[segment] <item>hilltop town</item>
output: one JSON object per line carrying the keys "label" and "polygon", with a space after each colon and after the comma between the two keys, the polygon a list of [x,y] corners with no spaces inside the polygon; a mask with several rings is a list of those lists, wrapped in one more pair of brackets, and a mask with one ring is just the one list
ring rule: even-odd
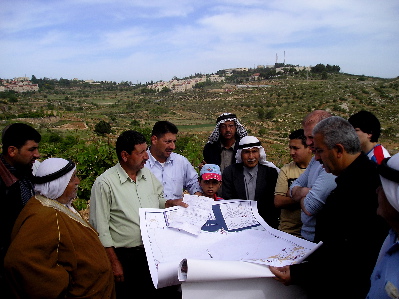
{"label": "hilltop town", "polygon": [[4,79],[0,80],[0,92],[11,91],[17,92],[21,92],[38,91],[39,89],[39,85],[37,84],[33,84],[28,77],[16,77],[18,78],[10,79]]}
{"label": "hilltop town", "polygon": [[[184,92],[194,88],[199,85],[196,84],[210,82],[208,83],[222,82],[226,82],[226,78],[241,73],[247,73],[252,70],[249,68],[230,68],[228,69],[220,70],[215,74],[199,76],[192,78],[179,79],[175,78],[169,81],[161,81],[148,85],[147,88],[154,90],[159,92],[163,90],[167,90],[173,92]],[[284,74],[303,71],[311,71],[311,66],[307,67],[303,66],[294,66],[276,63],[276,65],[258,65],[256,69],[253,69],[253,71],[248,78],[248,81],[255,82],[264,79],[261,72],[263,70],[273,71],[271,72],[277,77]]]}
{"label": "hilltop town", "polygon": [[[309,73],[314,68],[310,66],[308,67],[296,65],[291,65],[283,63],[277,63],[274,65],[259,65],[253,69],[245,67],[223,69],[216,72],[216,74],[200,74],[180,79],[175,77],[168,81],[163,81],[151,82],[144,85],[145,87],[154,92],[170,92],[175,93],[184,92],[216,83],[225,83],[227,84],[234,83],[236,88],[245,87],[247,83],[251,83],[258,82],[265,79],[271,79],[280,77],[286,75],[293,75]],[[57,81],[57,79],[52,79],[46,78],[38,80],[32,75],[32,80],[27,77],[19,77],[11,79],[0,79],[0,92],[14,91],[19,93],[23,92],[38,91],[41,86],[35,81]],[[79,80],[77,77],[71,80],[60,78],[59,82],[66,82],[74,84],[88,84],[92,85],[111,84],[116,85],[116,82],[88,80]],[[123,81],[118,84],[131,86],[135,85],[130,81]],[[327,65],[327,71],[336,70],[333,66]]]}

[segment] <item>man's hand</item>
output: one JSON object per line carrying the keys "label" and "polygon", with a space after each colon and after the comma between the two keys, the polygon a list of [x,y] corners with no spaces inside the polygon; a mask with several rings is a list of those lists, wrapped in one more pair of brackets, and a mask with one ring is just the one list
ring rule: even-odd
{"label": "man's hand", "polygon": [[110,261],[114,277],[115,281],[118,282],[124,282],[124,277],[123,268],[117,256],[113,247],[106,247],[105,249],[108,257]]}
{"label": "man's hand", "polygon": [[276,280],[281,282],[285,285],[287,285],[287,286],[291,284],[290,270],[290,266],[279,267],[269,266],[269,268],[274,275]]}
{"label": "man's hand", "polygon": [[187,208],[188,206],[188,204],[183,202],[183,199],[169,199],[171,200],[167,200],[165,204],[165,208],[169,208],[175,206],[181,206]]}
{"label": "man's hand", "polygon": [[114,276],[115,282],[124,282],[124,277],[123,268],[119,260],[117,260],[111,263],[111,264]]}
{"label": "man's hand", "polygon": [[308,194],[311,189],[311,188],[296,186],[291,190],[292,197],[291,197],[294,201],[298,202]]}

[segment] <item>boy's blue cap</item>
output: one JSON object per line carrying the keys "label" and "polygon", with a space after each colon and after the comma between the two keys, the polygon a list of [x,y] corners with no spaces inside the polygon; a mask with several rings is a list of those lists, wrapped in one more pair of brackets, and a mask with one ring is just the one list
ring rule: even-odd
{"label": "boy's blue cap", "polygon": [[200,176],[201,176],[203,180],[207,180],[216,179],[216,180],[221,181],[222,179],[221,171],[219,166],[215,164],[205,164],[202,168],[200,172]]}

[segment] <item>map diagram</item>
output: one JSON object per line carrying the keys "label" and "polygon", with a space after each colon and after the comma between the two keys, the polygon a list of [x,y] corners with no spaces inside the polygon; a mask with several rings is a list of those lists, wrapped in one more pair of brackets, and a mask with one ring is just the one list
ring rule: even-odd
{"label": "map diagram", "polygon": [[[214,203],[205,223],[197,236],[185,231],[168,227],[168,220],[182,207],[175,207],[167,209],[140,209],[141,231],[149,265],[155,287],[160,287],[179,282],[173,277],[162,277],[164,272],[168,275],[177,275],[179,263],[184,259],[210,260],[221,261],[241,261],[264,265],[282,266],[300,262],[320,245],[296,237],[272,228],[259,216],[256,206],[256,202],[244,200],[223,200]],[[164,271],[167,264],[172,270]]]}

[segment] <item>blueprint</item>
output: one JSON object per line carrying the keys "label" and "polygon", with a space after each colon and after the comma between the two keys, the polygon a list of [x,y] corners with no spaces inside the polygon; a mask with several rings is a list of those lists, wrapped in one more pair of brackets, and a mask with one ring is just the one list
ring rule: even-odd
{"label": "blueprint", "polygon": [[[218,279],[228,279],[232,275],[233,279],[252,277],[267,277],[271,275],[267,265],[280,266],[301,262],[320,245],[293,236],[272,228],[259,216],[255,201],[239,200],[225,200],[214,202],[205,222],[197,236],[182,230],[169,227],[168,223],[182,207],[174,207],[166,209],[140,209],[140,222],[141,232],[154,285],[158,288],[180,283],[194,277],[190,272],[197,273],[206,279],[211,279],[212,273],[218,272]],[[229,269],[226,277],[220,271],[212,270],[212,265],[219,270],[221,261],[224,269]],[[230,267],[225,263],[230,263]]]}

